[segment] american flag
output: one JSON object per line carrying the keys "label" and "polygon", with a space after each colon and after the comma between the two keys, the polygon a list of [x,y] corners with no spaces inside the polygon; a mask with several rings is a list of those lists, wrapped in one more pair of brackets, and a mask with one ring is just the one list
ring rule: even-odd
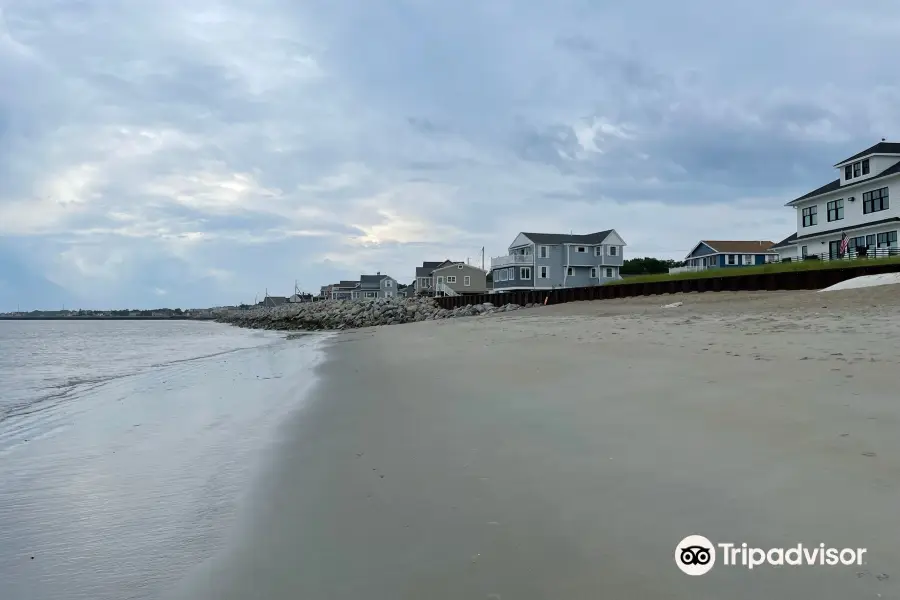
{"label": "american flag", "polygon": [[843,256],[847,253],[848,248],[849,244],[849,239],[846,232],[842,232],[842,236],[839,248],[839,254]]}

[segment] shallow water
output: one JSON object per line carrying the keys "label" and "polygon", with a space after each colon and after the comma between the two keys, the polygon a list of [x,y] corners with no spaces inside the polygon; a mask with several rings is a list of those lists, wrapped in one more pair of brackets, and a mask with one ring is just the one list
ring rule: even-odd
{"label": "shallow water", "polygon": [[246,331],[211,323],[173,322],[53,322],[0,322],[0,478],[0,595],[4,600],[61,599],[150,599],[164,597],[182,578],[225,546],[237,510],[281,422],[302,406],[313,383],[312,369],[319,358],[320,336],[288,340],[281,334]]}

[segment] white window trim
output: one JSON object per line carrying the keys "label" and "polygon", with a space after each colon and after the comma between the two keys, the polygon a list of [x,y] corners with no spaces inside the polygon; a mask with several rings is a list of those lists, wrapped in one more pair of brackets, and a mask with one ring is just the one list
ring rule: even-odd
{"label": "white window trim", "polygon": [[597,256],[602,256],[603,254],[603,246],[596,246],[595,248],[594,255]]}
{"label": "white window trim", "polygon": [[750,254],[745,254],[743,255],[742,256],[742,264],[745,266],[753,265],[755,263],[754,259],[754,255]]}
{"label": "white window trim", "polygon": [[549,258],[549,247],[545,245],[541,245],[540,247],[539,245],[538,257],[544,259]]}
{"label": "white window trim", "polygon": [[365,294],[365,298],[376,298],[377,296],[377,292],[373,291],[366,291]]}
{"label": "white window trim", "polygon": [[608,246],[607,249],[607,254],[610,256],[618,256],[618,247],[616,246]]}
{"label": "white window trim", "polygon": [[392,287],[392,283],[390,279],[385,279],[384,282],[384,287],[388,288]]}
{"label": "white window trim", "polygon": [[549,277],[550,269],[549,271],[549,266],[542,265],[538,267],[538,278],[543,279],[548,279]]}
{"label": "white window trim", "polygon": [[460,270],[463,269],[464,265],[463,264],[459,264],[458,266],[457,264],[457,268]]}
{"label": "white window trim", "polygon": [[590,278],[594,279],[598,279],[598,274],[599,272],[597,267],[592,267],[591,270]]}
{"label": "white window trim", "polygon": [[464,283],[463,285],[467,287],[471,285],[471,276],[464,276]]}
{"label": "white window trim", "polygon": [[576,246],[576,253],[586,253],[586,251],[587,251],[585,246]]}
{"label": "white window trim", "polygon": [[456,283],[456,276],[447,276],[446,278],[446,282],[447,284]]}
{"label": "white window trim", "polygon": [[567,267],[566,274],[567,277],[571,277],[574,276],[574,268],[572,267]]}
{"label": "white window trim", "polygon": [[[519,278],[522,280],[531,280],[531,267],[520,267]],[[527,275],[526,277],[526,273],[527,271]]]}
{"label": "white window trim", "polygon": [[437,278],[437,282],[438,284],[442,284],[444,281],[444,277],[442,276],[438,276]]}
{"label": "white window trim", "polygon": [[732,254],[728,254],[726,258],[726,264],[729,265],[735,265],[739,264],[738,261],[737,256],[739,255]]}
{"label": "white window trim", "polygon": [[515,280],[515,267],[509,267],[508,269],[509,275],[508,280]]}
{"label": "white window trim", "polygon": [[615,273],[612,267],[606,267],[606,275],[605,273],[606,278],[613,278],[615,277]]}

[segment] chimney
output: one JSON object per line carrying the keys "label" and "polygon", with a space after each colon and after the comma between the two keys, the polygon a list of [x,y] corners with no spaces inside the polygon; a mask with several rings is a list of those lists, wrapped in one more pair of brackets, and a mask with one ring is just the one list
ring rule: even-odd
{"label": "chimney", "polygon": [[375,274],[380,276],[380,272],[378,272]]}

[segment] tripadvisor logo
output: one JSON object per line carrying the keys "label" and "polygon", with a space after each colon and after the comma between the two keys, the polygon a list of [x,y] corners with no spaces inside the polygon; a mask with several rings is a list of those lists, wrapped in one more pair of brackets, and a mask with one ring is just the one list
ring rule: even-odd
{"label": "tripadvisor logo", "polygon": [[723,543],[713,544],[708,538],[698,535],[690,535],[682,540],[676,547],[674,558],[679,569],[688,575],[697,576],[706,574],[719,562],[722,566],[735,567],[743,567],[749,570],[762,566],[814,566],[863,565],[867,548],[840,548],[826,547],[824,543],[808,546],[801,543],[787,548],[772,548],[766,549],[750,546],[746,543]]}

